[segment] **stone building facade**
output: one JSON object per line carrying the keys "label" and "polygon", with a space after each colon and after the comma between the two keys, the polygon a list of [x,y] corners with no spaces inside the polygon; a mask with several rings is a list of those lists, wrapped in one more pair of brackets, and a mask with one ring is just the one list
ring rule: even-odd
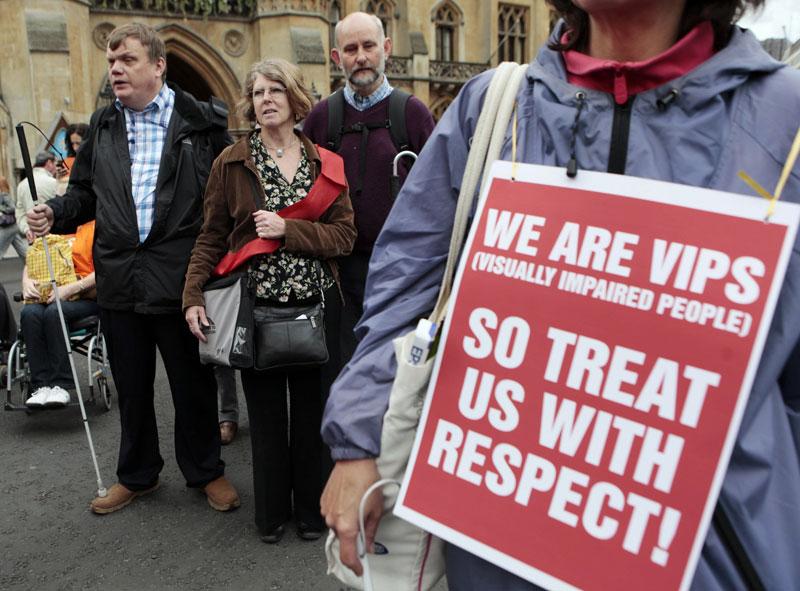
{"label": "stone building facade", "polygon": [[[329,58],[334,24],[343,16],[358,9],[379,15],[394,43],[394,56],[387,64],[387,74],[394,85],[408,89],[429,105],[437,119],[469,77],[505,59],[529,61],[550,30],[551,15],[543,0],[0,0],[0,45],[5,49],[0,56],[0,173],[13,180],[22,167],[13,126],[22,120],[36,123],[52,140],[67,123],[86,122],[93,111],[113,98],[106,74],[105,46],[108,33],[119,24],[132,21],[146,22],[159,30],[167,45],[168,78],[203,100],[214,94],[234,107],[249,66],[263,56],[280,56],[300,65],[315,95],[324,96],[345,82]],[[229,124],[233,133],[245,133],[248,124],[237,117],[232,107]],[[46,142],[33,131],[27,131],[30,152],[44,148]]]}

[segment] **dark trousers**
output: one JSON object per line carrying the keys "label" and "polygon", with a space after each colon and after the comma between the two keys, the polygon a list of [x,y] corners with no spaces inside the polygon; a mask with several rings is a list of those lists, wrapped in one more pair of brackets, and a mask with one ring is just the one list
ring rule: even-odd
{"label": "dark trousers", "polygon": [[445,553],[445,560],[448,589],[452,591],[482,591],[488,589],[495,591],[544,591],[541,587],[529,582],[454,545],[447,543]]}
{"label": "dark trousers", "polygon": [[[31,373],[31,388],[59,386],[65,389],[74,388],[74,383],[69,358],[56,303],[48,304],[26,304],[21,310],[20,321],[27,358]],[[67,325],[72,321],[78,320],[98,313],[97,303],[93,300],[61,301],[62,309]]]}
{"label": "dark trousers", "polygon": [[175,451],[178,465],[189,487],[200,487],[224,474],[224,464],[220,458],[220,436],[217,418],[216,384],[211,366],[200,364],[197,340],[191,335],[182,314],[141,314],[133,312],[101,309],[101,320],[109,351],[112,372],[119,400],[121,428],[121,438],[117,473],[120,483],[132,490],[143,490],[155,484],[163,464],[159,449],[157,424],[154,407],[154,382],[156,370],[156,348],[160,352],[168,378],[175,411]]}
{"label": "dark trousers", "polygon": [[292,516],[314,528],[322,529],[325,525],[320,515],[320,496],[332,464],[329,451],[322,441],[320,433],[322,415],[330,387],[337,374],[340,356],[338,340],[340,325],[341,303],[336,286],[326,291],[325,328],[330,359],[327,365],[317,368],[259,371],[250,369],[241,371],[242,384],[247,404],[252,451],[255,521],[260,534],[264,535],[290,520]]}
{"label": "dark trousers", "polygon": [[355,252],[348,256],[338,259],[341,286],[344,297],[344,305],[342,311],[340,344],[341,348],[342,366],[348,362],[355,351],[358,342],[353,330],[363,314],[364,293],[369,263],[370,253]]}

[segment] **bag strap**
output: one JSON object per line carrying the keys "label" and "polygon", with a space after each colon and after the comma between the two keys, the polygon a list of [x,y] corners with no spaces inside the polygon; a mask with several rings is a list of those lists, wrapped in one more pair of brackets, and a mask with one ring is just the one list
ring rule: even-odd
{"label": "bag strap", "polygon": [[394,145],[398,153],[410,149],[406,124],[406,106],[412,94],[400,89],[395,88],[389,96],[388,113],[389,131]]}
{"label": "bag strap", "polygon": [[528,65],[520,65],[513,62],[503,62],[497,68],[486,93],[481,113],[477,122],[464,172],[454,219],[449,251],[445,270],[437,301],[429,319],[438,326],[445,314],[451,291],[457,262],[466,234],[472,204],[478,184],[482,178],[481,192],[490,167],[499,156],[519,87]]}
{"label": "bag strap", "polygon": [[328,110],[327,142],[325,147],[334,152],[338,152],[340,146],[343,128],[344,108],[344,103],[343,90],[339,89],[330,95],[327,100]]}
{"label": "bag strap", "polygon": [[[381,128],[388,127],[395,148],[399,152],[409,149],[410,145],[408,138],[405,113],[407,104],[412,94],[396,87],[389,96],[388,113],[388,118],[386,122],[375,125],[371,128]],[[344,104],[343,90],[339,89],[327,97],[328,111],[326,147],[333,152],[338,152],[343,134]]]}
{"label": "bag strap", "polygon": [[364,123],[360,122],[344,129],[344,91],[340,89],[330,95],[327,100],[328,108],[327,135],[326,147],[333,152],[338,153],[343,135],[347,133],[358,133],[361,137],[359,152],[358,176],[352,184],[350,193],[355,196],[360,196],[363,188],[363,180],[366,175],[366,166],[368,142],[368,138],[371,131],[377,129],[388,129],[393,144],[398,153],[409,149],[405,112],[407,103],[411,96],[408,92],[398,89],[393,89],[388,100],[388,112],[387,117],[383,122]]}
{"label": "bag strap", "polygon": [[319,290],[321,303],[321,307],[324,311],[325,305],[325,297],[322,278],[323,278],[322,266],[320,261],[318,258],[314,258],[314,265],[315,277],[317,281],[317,286]]}

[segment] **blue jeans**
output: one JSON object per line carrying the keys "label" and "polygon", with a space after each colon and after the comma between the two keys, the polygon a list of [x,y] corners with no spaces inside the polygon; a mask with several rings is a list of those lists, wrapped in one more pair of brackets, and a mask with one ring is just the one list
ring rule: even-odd
{"label": "blue jeans", "polygon": [[[59,386],[66,389],[74,388],[69,359],[56,304],[26,304],[21,311],[20,322],[26,349],[27,360],[31,373],[31,388]],[[98,306],[94,300],[61,301],[62,308],[67,325],[72,321],[98,314]]]}

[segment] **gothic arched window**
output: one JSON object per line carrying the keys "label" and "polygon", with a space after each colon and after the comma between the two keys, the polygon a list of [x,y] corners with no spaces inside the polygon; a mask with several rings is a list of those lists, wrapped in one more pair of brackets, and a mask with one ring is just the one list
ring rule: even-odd
{"label": "gothic arched window", "polygon": [[335,29],[336,25],[341,19],[342,10],[341,9],[341,4],[339,0],[331,0],[329,7],[328,15],[329,27],[329,44],[331,48],[336,47]]}
{"label": "gothic arched window", "polygon": [[433,16],[435,27],[436,59],[442,61],[456,61],[458,54],[458,28],[460,24],[460,15],[457,8],[449,0],[445,0],[436,7]]}
{"label": "gothic arched window", "polygon": [[528,33],[528,8],[523,6],[504,4],[500,4],[498,14],[498,62],[507,61],[516,61],[522,63],[528,61],[527,39]]}
{"label": "gothic arched window", "polygon": [[395,10],[394,3],[389,0],[367,0],[364,11],[368,13],[373,14],[379,18],[382,22],[385,34],[388,37],[393,37],[394,30],[393,26]]}

